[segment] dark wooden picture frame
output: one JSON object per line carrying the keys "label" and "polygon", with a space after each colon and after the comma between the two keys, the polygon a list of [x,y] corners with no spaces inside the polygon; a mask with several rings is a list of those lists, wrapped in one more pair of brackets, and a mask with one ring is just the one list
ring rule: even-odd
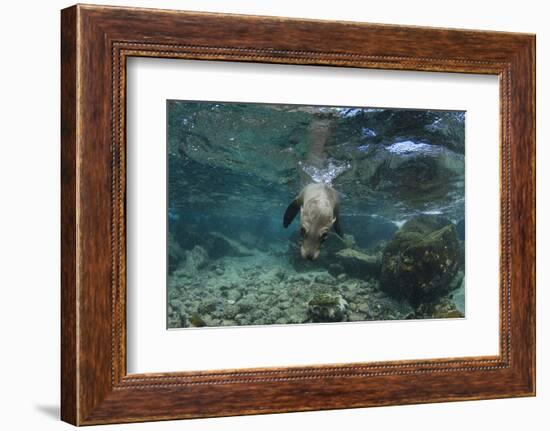
{"label": "dark wooden picture frame", "polygon": [[[61,43],[62,201],[62,233],[61,418],[76,425],[330,409],[535,395],[535,35],[263,17],[78,5],[62,11]],[[324,65],[363,68],[491,74],[500,77],[500,146],[501,162],[500,231],[500,354],[495,356],[236,370],[145,374],[126,374],[125,149],[126,60],[131,56],[312,65]]]}

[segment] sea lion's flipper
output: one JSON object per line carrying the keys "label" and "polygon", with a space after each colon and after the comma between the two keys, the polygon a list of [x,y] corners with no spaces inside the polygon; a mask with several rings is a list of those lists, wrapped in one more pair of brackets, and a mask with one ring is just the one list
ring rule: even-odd
{"label": "sea lion's flipper", "polygon": [[335,232],[339,237],[344,238],[343,233],[340,224],[339,216],[333,224],[333,228]]}
{"label": "sea lion's flipper", "polygon": [[293,200],[289,206],[287,208],[284,215],[283,224],[284,228],[288,227],[299,212],[301,207],[301,202],[299,198]]}
{"label": "sea lion's flipper", "polygon": [[335,232],[340,238],[344,238],[343,232],[340,223],[340,206],[338,202],[335,206],[334,210],[334,214],[335,220],[332,226]]}

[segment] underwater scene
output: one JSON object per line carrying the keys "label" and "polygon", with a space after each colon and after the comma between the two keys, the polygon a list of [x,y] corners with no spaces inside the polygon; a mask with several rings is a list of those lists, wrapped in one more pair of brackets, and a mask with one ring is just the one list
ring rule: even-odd
{"label": "underwater scene", "polygon": [[176,328],[454,318],[465,318],[465,112],[419,109],[374,108],[167,100],[167,328]]}

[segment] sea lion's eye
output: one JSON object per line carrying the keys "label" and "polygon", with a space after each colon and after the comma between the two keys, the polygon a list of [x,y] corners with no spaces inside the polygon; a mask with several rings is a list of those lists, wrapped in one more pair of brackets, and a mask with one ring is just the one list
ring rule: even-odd
{"label": "sea lion's eye", "polygon": [[326,240],[328,233],[326,232],[324,233],[320,236],[321,243],[322,242],[324,242]]}
{"label": "sea lion's eye", "polygon": [[306,231],[304,227],[301,227],[300,231],[300,235],[303,237],[305,237],[306,233]]}

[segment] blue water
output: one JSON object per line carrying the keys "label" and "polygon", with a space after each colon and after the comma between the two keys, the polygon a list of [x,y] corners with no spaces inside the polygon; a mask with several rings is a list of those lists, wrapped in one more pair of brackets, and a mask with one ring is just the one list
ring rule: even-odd
{"label": "blue water", "polygon": [[[464,140],[465,112],[449,111],[203,102],[167,101],[168,168],[168,328],[317,323],[428,318],[459,318],[464,316]],[[286,229],[281,225],[285,209],[306,184],[319,181],[334,187],[340,198],[343,239],[331,232],[316,261],[308,262],[300,256],[300,216]]]}

